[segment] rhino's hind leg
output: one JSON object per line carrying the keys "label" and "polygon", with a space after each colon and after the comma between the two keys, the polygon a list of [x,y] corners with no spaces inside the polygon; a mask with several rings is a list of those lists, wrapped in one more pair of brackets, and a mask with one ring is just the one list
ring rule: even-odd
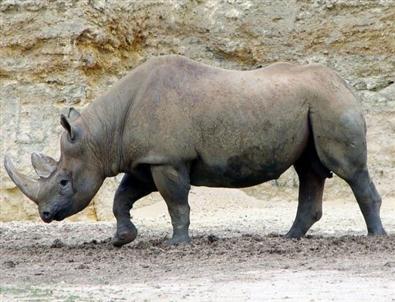
{"label": "rhino's hind leg", "polygon": [[310,143],[307,149],[301,157],[295,164],[294,166],[299,178],[299,188],[298,207],[296,217],[292,226],[288,233],[286,235],[287,238],[299,238],[305,235],[312,225],[320,219],[322,215],[322,201],[325,179],[330,176],[329,172],[320,162],[312,143]]}
{"label": "rhino's hind leg", "polygon": [[367,226],[368,234],[373,235],[381,235],[385,234],[380,217],[380,213],[381,199],[370,177],[367,166],[367,152],[365,122],[362,114],[357,107],[353,105],[353,95],[349,93],[345,93],[341,96],[345,99],[343,103],[337,102],[337,108],[317,108],[311,112],[311,118],[312,130],[316,149],[320,160],[325,166],[347,182],[350,186],[353,192],[361,210]]}
{"label": "rhino's hind leg", "polygon": [[129,243],[135,239],[137,235],[137,229],[131,221],[130,218],[130,210],[136,201],[154,191],[154,185],[149,183],[150,182],[145,183],[129,174],[125,174],[115,194],[113,206],[113,212],[117,222],[117,229],[112,240],[113,245],[120,246]]}
{"label": "rhino's hind leg", "polygon": [[350,179],[346,179],[352,190],[356,198],[367,225],[368,235],[385,235],[386,233],[383,227],[380,216],[381,198],[376,189],[374,184],[371,180],[367,169],[363,169],[355,173]]}
{"label": "rhino's hind leg", "polygon": [[171,218],[173,229],[173,235],[171,239],[168,243],[173,244],[187,243],[190,242],[189,231],[190,217],[190,208],[188,202],[188,196],[190,188],[190,183],[188,169],[183,165],[175,167],[175,166],[162,165],[160,166],[151,166],[152,174],[156,187],[166,202]]}

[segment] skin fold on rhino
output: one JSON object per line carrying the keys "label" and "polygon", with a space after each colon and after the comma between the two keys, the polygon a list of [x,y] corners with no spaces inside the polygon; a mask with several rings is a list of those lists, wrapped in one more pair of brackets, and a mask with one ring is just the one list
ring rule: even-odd
{"label": "skin fold on rhino", "polygon": [[167,204],[173,227],[172,244],[188,242],[189,214],[188,196],[190,185],[201,186],[238,188],[256,185],[276,178],[293,165],[299,178],[299,201],[296,217],[287,237],[296,238],[303,236],[322,215],[322,198],[325,180],[333,172],[349,184],[361,209],[370,235],[385,235],[380,216],[381,199],[369,175],[367,165],[366,126],[358,99],[343,80],[332,70],[318,64],[300,65],[277,63],[264,68],[248,71],[234,71],[211,67],[180,56],[164,56],[151,59],[136,68],[115,84],[109,92],[89,105],[81,114],[71,107],[67,115],[61,115],[61,123],[65,130],[61,137],[61,156],[59,162],[42,154],[32,154],[32,164],[38,175],[38,180],[30,179],[16,170],[7,155],[4,162],[8,174],[25,195],[38,204],[40,216],[46,222],[61,220],[82,210],[87,206],[106,178],[125,173],[114,198],[113,212],[117,220],[117,229],[113,239],[114,245],[120,246],[136,239],[137,231],[130,219],[130,210],[137,200],[154,191],[159,191]]}

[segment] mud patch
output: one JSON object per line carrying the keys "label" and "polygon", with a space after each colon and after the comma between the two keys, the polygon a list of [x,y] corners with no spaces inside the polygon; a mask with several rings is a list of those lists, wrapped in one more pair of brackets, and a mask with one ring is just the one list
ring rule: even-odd
{"label": "mud patch", "polygon": [[135,242],[120,248],[111,246],[111,237],[115,230],[114,223],[54,223],[50,224],[13,222],[0,224],[0,301],[182,301],[265,301],[269,300],[308,301],[394,301],[395,275],[395,232],[393,203],[383,204],[382,214],[385,227],[390,235],[386,237],[365,237],[366,228],[356,203],[328,202],[322,220],[315,225],[307,237],[300,240],[290,240],[282,237],[291,224],[297,204],[287,202],[271,203],[235,202],[230,207],[228,203],[196,203],[192,209],[192,244],[173,247],[166,244],[171,228],[164,204],[156,204],[133,211],[133,218],[140,232]]}
{"label": "mud patch", "polygon": [[[330,237],[312,236],[299,240],[288,240],[277,234],[261,235],[249,233],[227,237],[222,237],[214,234],[194,236],[191,245],[167,246],[165,236],[153,237],[144,235],[137,241],[121,248],[112,247],[110,237],[104,237],[97,239],[87,239],[98,230],[94,224],[77,224],[68,232],[69,236],[77,238],[78,233],[84,241],[57,239],[56,226],[47,228],[46,240],[38,242],[21,242],[15,239],[16,234],[7,229],[1,229],[0,252],[1,282],[0,296],[8,300],[33,299],[40,301],[55,300],[85,301],[128,300],[129,294],[139,299],[184,299],[198,301],[204,295],[210,300],[215,298],[222,299],[227,297],[227,289],[247,287],[245,295],[241,294],[241,298],[251,297],[260,292],[258,286],[267,278],[288,278],[288,282],[298,282],[297,277],[310,275],[316,278],[325,278],[339,274],[354,278],[386,280],[385,287],[395,282],[395,267],[394,263],[395,236],[381,237],[351,236]],[[212,288],[216,284],[225,288],[224,293]],[[207,295],[210,288],[217,296]],[[120,290],[126,285],[128,289],[124,291]],[[96,293],[89,297],[87,293]]]}

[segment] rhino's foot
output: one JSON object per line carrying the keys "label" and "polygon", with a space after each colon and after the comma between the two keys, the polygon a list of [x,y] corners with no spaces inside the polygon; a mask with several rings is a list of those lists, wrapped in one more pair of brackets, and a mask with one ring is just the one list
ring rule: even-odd
{"label": "rhino's foot", "polygon": [[120,247],[133,241],[137,236],[137,229],[132,225],[128,225],[130,226],[118,227],[118,228],[112,240],[112,244],[117,247]]}
{"label": "rhino's foot", "polygon": [[288,239],[298,239],[302,238],[305,234],[305,232],[303,232],[300,230],[295,229],[291,229],[284,237]]}
{"label": "rhino's foot", "polygon": [[385,229],[381,227],[379,228],[378,229],[373,231],[369,230],[368,232],[368,236],[386,236],[387,234],[385,230],[383,230]]}
{"label": "rhino's foot", "polygon": [[190,239],[189,235],[181,235],[179,236],[174,236],[170,239],[165,242],[166,245],[172,245],[189,244],[191,243],[191,237]]}

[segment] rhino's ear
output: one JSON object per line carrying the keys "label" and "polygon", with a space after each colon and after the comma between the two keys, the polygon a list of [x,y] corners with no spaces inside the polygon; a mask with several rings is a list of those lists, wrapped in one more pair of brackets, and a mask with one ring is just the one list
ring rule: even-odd
{"label": "rhino's ear", "polygon": [[67,119],[68,117],[69,121],[73,121],[77,119],[80,115],[80,114],[75,108],[71,107],[69,109],[68,107]]}
{"label": "rhino's ear", "polygon": [[67,117],[63,114],[61,114],[61,118],[60,120],[61,124],[66,131],[68,132],[69,138],[72,142],[75,139],[76,135],[76,131],[72,126],[70,122]]}

